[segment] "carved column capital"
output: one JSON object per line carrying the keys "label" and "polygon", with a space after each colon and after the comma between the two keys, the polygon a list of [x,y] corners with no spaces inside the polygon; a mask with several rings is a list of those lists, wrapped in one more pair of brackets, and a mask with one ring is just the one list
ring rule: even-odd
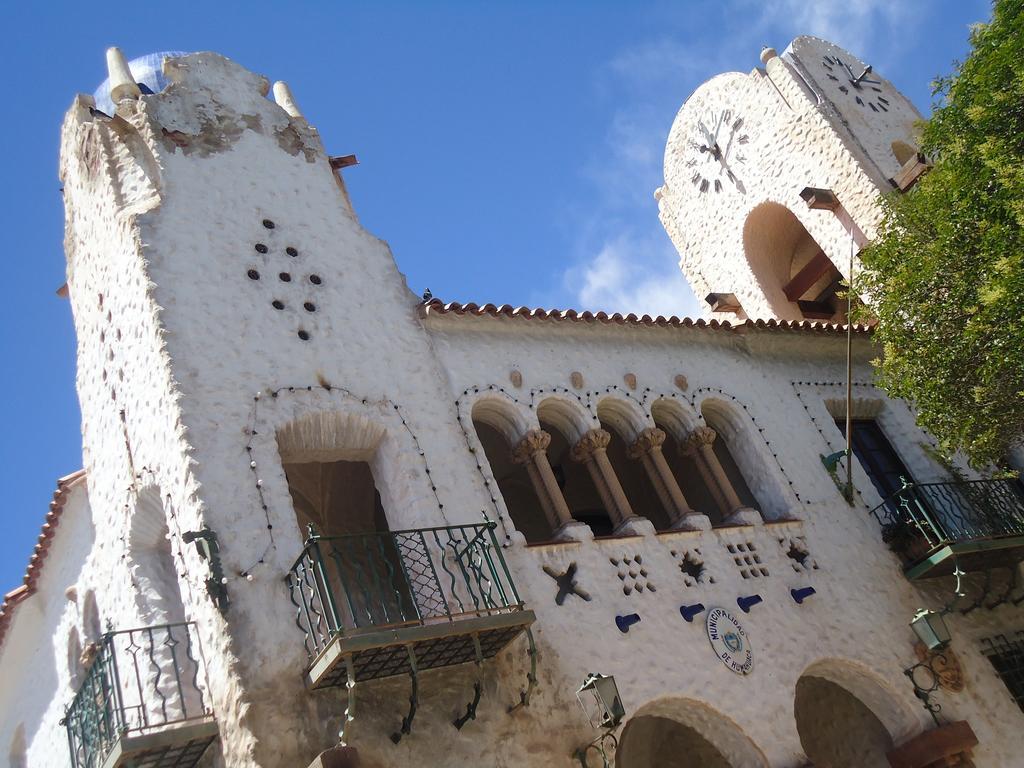
{"label": "carved column capital", "polygon": [[603,429],[598,428],[591,430],[584,434],[572,449],[571,454],[572,459],[578,462],[586,462],[592,459],[595,453],[606,450],[611,440],[611,435]]}
{"label": "carved column capital", "polygon": [[660,448],[666,440],[666,433],[657,427],[651,427],[640,432],[636,439],[629,447],[627,452],[629,457],[633,459],[637,459],[649,453],[656,448]]}
{"label": "carved column capital", "polygon": [[706,426],[695,428],[684,441],[684,450],[691,451],[705,446],[710,446],[717,437],[717,433],[711,428]]}
{"label": "carved column capital", "polygon": [[543,430],[530,430],[523,437],[516,446],[512,449],[512,459],[515,464],[525,464],[532,460],[534,456],[540,453],[545,453],[551,441],[551,435]]}

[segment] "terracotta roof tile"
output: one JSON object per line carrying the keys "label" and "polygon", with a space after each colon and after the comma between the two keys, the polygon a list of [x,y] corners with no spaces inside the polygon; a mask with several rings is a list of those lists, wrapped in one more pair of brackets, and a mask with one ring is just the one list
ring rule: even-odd
{"label": "terracotta roof tile", "polygon": [[[746,320],[735,323],[713,319],[709,320],[688,318],[627,314],[583,311],[519,307],[509,305],[445,303],[436,298],[420,303],[419,310],[423,318],[441,315],[507,317],[513,318],[563,320],[609,324],[704,328],[737,331],[752,329],[845,334],[847,330],[846,324],[810,320],[794,321],[770,319]],[[855,333],[870,334],[873,326],[856,323],[853,327]]]}
{"label": "terracotta roof tile", "polygon": [[26,570],[22,585],[6,594],[0,607],[0,646],[2,646],[16,606],[35,593],[37,582],[57,528],[70,490],[85,478],[85,470],[79,470],[58,480],[41,532]]}

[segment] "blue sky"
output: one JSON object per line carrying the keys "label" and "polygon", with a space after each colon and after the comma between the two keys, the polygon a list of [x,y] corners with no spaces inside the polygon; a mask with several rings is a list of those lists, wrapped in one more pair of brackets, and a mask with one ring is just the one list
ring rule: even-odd
{"label": "blue sky", "polygon": [[63,215],[56,169],[60,121],[75,92],[91,92],[105,77],[104,49],[117,44],[131,57],[158,50],[216,50],[273,79],[285,79],[331,154],[357,153],[361,165],[345,172],[355,206],[366,228],[389,242],[412,290],[452,300],[690,315],[697,307],[676,266],[677,257],[659,225],[653,191],[660,183],[664,140],[678,107],[699,83],[718,72],[753,69],[763,44],[782,50],[798,33],[829,37],[873,64],[928,113],[931,81],[967,52],[968,25],[989,18],[988,0],[737,0],[645,2],[296,2],[194,3],[183,0],[175,3],[16,3],[5,8],[8,105],[0,129],[6,159],[1,194],[6,236],[5,295],[0,305],[0,416],[3,426],[0,459],[0,593],[18,585],[57,479],[81,466],[78,401],[74,390],[74,335],[68,303],[53,294],[63,280]]}

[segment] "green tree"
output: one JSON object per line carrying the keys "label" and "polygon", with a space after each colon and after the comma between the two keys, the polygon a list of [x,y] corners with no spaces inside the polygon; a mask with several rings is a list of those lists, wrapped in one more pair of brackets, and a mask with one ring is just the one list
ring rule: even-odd
{"label": "green tree", "polygon": [[885,197],[885,214],[878,239],[861,255],[866,268],[861,278],[878,320],[877,338],[883,346],[880,381],[890,394],[911,400],[919,412],[919,422],[937,438],[945,453],[963,449],[976,464],[1000,460],[1010,443],[1024,434],[1024,0],[995,0],[991,22],[972,28],[970,53],[951,76],[936,82],[934,112],[923,128],[922,150],[934,161],[934,168],[907,194],[894,193]]}

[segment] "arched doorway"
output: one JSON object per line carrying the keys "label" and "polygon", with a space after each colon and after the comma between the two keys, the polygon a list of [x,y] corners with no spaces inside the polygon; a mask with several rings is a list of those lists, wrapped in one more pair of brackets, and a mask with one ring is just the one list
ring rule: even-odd
{"label": "arched doorway", "polygon": [[846,307],[837,297],[842,276],[830,259],[793,213],[784,206],[773,202],[765,202],[753,209],[745,222],[743,233],[744,250],[751,270],[763,295],[766,309],[778,318],[788,320],[815,319],[835,319]]}
{"label": "arched doorway", "polygon": [[889,768],[890,764],[885,754],[914,727],[916,720],[873,674],[859,665],[838,660],[827,660],[811,665],[798,680],[795,692],[794,714],[802,747],[811,765],[835,768]]}
{"label": "arched doorway", "polygon": [[721,713],[698,701],[686,699],[663,699],[644,706],[627,723],[621,734],[615,762],[616,768],[767,768],[768,763],[763,754],[733,721]]}

